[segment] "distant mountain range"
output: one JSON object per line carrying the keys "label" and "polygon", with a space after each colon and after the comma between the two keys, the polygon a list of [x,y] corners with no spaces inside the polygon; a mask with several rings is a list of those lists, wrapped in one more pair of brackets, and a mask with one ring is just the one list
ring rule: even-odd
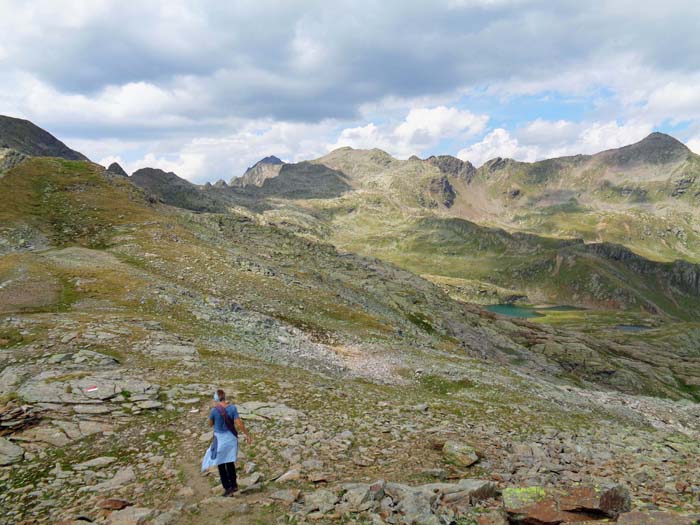
{"label": "distant mountain range", "polygon": [[[590,308],[633,309],[681,318],[700,318],[700,199],[700,158],[675,138],[654,132],[638,143],[592,155],[577,155],[529,163],[496,157],[477,169],[470,163],[448,155],[398,160],[383,151],[341,148],[314,160],[287,164],[274,156],[265,157],[229,183],[195,185],[173,173],[151,168],[139,169],[127,179],[145,191],[153,201],[198,212],[227,213],[232,210],[247,210],[263,222],[318,240],[327,241],[344,250],[377,257],[424,276],[468,301],[485,303],[514,298],[539,303],[572,305]],[[0,142],[25,156],[41,154],[75,160],[87,159],[29,122],[4,117],[0,122]],[[123,177],[127,173],[115,163],[106,172]]]}

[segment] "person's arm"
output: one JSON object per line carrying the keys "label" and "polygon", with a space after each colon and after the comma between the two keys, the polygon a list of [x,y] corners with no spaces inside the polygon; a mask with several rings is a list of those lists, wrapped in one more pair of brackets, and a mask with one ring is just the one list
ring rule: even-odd
{"label": "person's arm", "polygon": [[251,443],[251,438],[249,433],[245,425],[240,417],[238,417],[234,419],[234,424],[238,432],[243,433],[246,439],[246,443]]}
{"label": "person's arm", "polygon": [[208,420],[208,425],[211,427],[215,426],[214,425],[214,423],[213,408],[209,415]]}

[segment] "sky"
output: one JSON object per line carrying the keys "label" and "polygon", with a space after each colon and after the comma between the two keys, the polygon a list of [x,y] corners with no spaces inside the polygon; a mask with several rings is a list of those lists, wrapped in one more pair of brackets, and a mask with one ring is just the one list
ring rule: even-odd
{"label": "sky", "polygon": [[571,0],[390,0],[256,1],[109,0],[0,0],[0,114],[29,119],[102,165],[117,161],[129,172],[145,166],[166,169],[197,183],[239,176],[259,159],[271,154],[290,162],[319,157],[337,147],[380,148],[399,158],[451,153],[478,166],[497,156],[529,161],[568,154],[591,153],[636,142],[654,130],[670,133],[700,154],[700,3],[696,0]]}

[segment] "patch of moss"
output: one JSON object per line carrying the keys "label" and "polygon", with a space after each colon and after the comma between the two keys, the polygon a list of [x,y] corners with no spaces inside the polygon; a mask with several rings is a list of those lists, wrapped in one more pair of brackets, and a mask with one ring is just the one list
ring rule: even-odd
{"label": "patch of moss", "polygon": [[421,313],[416,313],[410,312],[406,316],[410,322],[417,326],[426,332],[433,335],[436,331],[430,321],[428,317]]}
{"label": "patch of moss", "polygon": [[457,392],[461,390],[474,388],[475,384],[471,381],[465,378],[462,378],[454,380],[438,375],[429,375],[420,376],[420,382],[423,387],[431,393],[443,396],[448,395],[453,392]]}

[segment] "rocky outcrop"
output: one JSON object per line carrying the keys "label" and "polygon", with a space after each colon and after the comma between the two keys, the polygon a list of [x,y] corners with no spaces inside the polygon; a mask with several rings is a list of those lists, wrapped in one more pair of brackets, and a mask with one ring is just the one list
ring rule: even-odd
{"label": "rocky outcrop", "polygon": [[449,155],[440,155],[438,156],[432,156],[425,160],[426,162],[438,168],[441,172],[450,177],[456,177],[461,179],[468,183],[471,181],[476,171],[475,167],[471,163]]}
{"label": "rocky outcrop", "polygon": [[22,162],[27,156],[13,149],[0,148],[0,178],[4,172],[12,168]]}
{"label": "rocky outcrop", "polygon": [[111,174],[114,175],[120,176],[127,177],[128,175],[124,169],[116,162],[112,162],[114,163],[110,164],[106,171]]}
{"label": "rocky outcrop", "polygon": [[0,466],[10,465],[21,461],[24,455],[24,449],[4,438],[0,438]]}
{"label": "rocky outcrop", "polygon": [[457,195],[447,176],[437,178],[430,180],[429,191],[430,195],[441,205],[449,209],[454,203]]}
{"label": "rocky outcrop", "polygon": [[664,133],[654,132],[638,142],[627,146],[599,153],[593,156],[596,162],[601,162],[619,167],[623,167],[642,164],[660,165],[682,161],[689,156],[690,150],[680,141]]}
{"label": "rocky outcrop", "polygon": [[676,287],[684,293],[700,297],[700,265],[678,260],[671,263],[662,263],[643,258],[622,245],[606,243],[591,243],[584,245],[584,250],[609,260],[621,262],[639,274],[652,275],[658,280],[666,281],[667,285]]}

